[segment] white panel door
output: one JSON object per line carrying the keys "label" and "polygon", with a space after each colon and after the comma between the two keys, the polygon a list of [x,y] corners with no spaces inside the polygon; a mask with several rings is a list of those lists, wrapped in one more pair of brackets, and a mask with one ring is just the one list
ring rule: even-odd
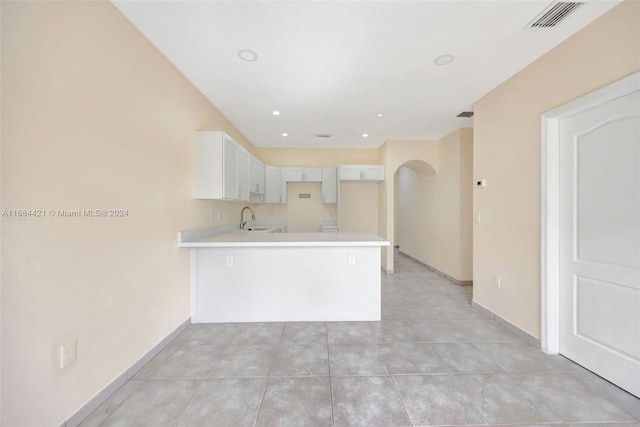
{"label": "white panel door", "polygon": [[635,395],[640,397],[640,107],[640,91],[622,97],[560,120],[560,353]]}

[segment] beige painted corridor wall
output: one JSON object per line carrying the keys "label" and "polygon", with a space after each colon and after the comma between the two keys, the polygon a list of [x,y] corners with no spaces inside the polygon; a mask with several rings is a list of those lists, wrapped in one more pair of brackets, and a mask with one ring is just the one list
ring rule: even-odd
{"label": "beige painted corridor wall", "polygon": [[396,178],[398,184],[396,225],[398,232],[396,239],[401,251],[460,281],[472,281],[472,262],[471,258],[472,246],[472,154],[473,150],[472,129],[467,128],[455,131],[439,141],[439,173],[434,170],[416,173],[416,168],[410,164],[399,169]]}
{"label": "beige painted corridor wall", "polygon": [[[225,221],[236,222],[242,205],[193,200],[194,165],[193,136],[195,130],[225,130],[252,152],[254,147],[108,2],[2,2],[2,166],[2,209],[55,209],[112,208],[129,209],[125,218],[68,218],[56,217],[2,218],[2,406],[1,425],[57,426],[189,317],[189,252],[176,246],[177,231],[210,225],[211,211],[222,211]],[[57,368],[56,347],[69,337],[77,337],[78,361],[63,372]]]}
{"label": "beige painted corridor wall", "polygon": [[[474,300],[536,337],[540,336],[540,115],[545,112],[640,70],[640,1],[625,1],[555,48],[478,101],[474,107],[474,169],[475,179],[485,178],[488,184],[486,188],[474,190],[474,213],[481,213],[481,223],[474,225],[473,248]],[[493,286],[494,276],[501,276],[501,289]]]}

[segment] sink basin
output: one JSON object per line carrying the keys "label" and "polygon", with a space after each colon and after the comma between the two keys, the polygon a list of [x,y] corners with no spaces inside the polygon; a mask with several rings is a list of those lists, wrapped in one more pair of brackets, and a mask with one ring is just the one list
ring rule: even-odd
{"label": "sink basin", "polygon": [[258,226],[256,227],[249,227],[245,229],[246,231],[259,232],[263,232],[272,233],[277,231],[279,229],[276,227],[268,226],[264,226],[262,227]]}

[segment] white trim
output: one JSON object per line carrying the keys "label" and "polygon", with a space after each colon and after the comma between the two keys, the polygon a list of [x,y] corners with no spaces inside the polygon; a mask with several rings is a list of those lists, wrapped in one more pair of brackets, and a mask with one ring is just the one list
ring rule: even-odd
{"label": "white trim", "polygon": [[543,351],[552,354],[558,354],[560,345],[559,335],[560,331],[559,278],[560,271],[559,258],[560,228],[559,223],[559,179],[560,175],[559,152],[560,147],[559,120],[640,90],[640,71],[629,76],[547,112],[541,114],[541,302],[541,347]]}
{"label": "white trim", "polygon": [[198,293],[197,286],[197,271],[198,248],[192,248],[190,251],[190,312],[191,320],[194,324],[198,323],[197,308],[197,297]]}
{"label": "white trim", "polygon": [[75,427],[81,423],[114,393],[130,379],[147,363],[152,359],[185,329],[191,324],[191,319],[189,317],[157,344],[136,361],[133,365],[119,375],[73,414],[59,427]]}
{"label": "white trim", "polygon": [[537,347],[541,347],[541,343],[539,339],[502,317],[498,315],[483,305],[479,303],[475,300],[472,300],[471,305],[488,318],[494,320],[504,326],[512,332],[521,337],[525,340],[529,342]]}

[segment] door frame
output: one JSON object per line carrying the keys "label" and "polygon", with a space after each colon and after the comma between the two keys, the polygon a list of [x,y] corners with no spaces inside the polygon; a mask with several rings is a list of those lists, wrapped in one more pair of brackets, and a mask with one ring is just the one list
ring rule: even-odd
{"label": "door frame", "polygon": [[542,114],[541,119],[541,271],[541,349],[550,354],[558,354],[560,345],[560,262],[559,258],[560,234],[560,150],[559,124],[561,119],[578,113],[640,90],[640,71]]}

